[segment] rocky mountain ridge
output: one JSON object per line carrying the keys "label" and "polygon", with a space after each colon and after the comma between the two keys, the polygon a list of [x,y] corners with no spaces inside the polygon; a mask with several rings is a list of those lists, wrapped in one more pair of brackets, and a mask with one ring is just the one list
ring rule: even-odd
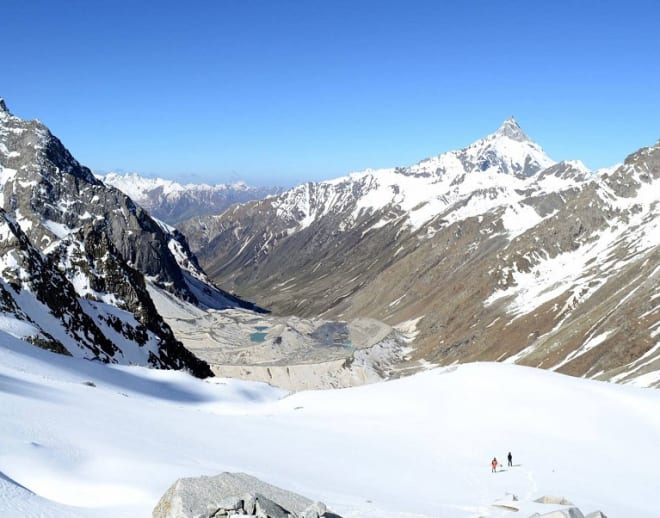
{"label": "rocky mountain ridge", "polygon": [[39,120],[25,121],[11,114],[3,101],[0,106],[0,285],[2,296],[2,320],[0,330],[55,351],[109,362],[148,365],[161,368],[184,368],[199,376],[212,375],[209,366],[184,348],[158,313],[147,290],[148,286],[204,308],[254,307],[217,288],[206,276],[180,233],[153,219],[127,196],[97,179],[89,169],[78,163],[60,141]]}
{"label": "rocky mountain ridge", "polygon": [[494,133],[461,150],[448,152],[407,167],[363,171],[330,181],[300,185],[280,195],[232,207],[219,216],[179,225],[205,268],[217,282],[272,309],[276,314],[343,319],[370,317],[394,326],[413,321],[417,328],[411,360],[441,364],[478,360],[512,361],[587,377],[660,386],[658,278],[660,143],[633,153],[619,166],[592,173],[579,161],[554,162],[510,118]]}

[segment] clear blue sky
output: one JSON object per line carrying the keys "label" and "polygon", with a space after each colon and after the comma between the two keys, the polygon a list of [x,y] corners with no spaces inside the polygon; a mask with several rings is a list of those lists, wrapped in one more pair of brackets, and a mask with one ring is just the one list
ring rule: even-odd
{"label": "clear blue sky", "polygon": [[505,118],[514,115],[525,131],[555,159],[581,159],[591,168],[613,165],[631,152],[660,138],[660,1],[549,1],[227,0],[189,1],[3,0],[0,15],[0,94],[15,115],[44,121],[82,163],[97,171],[130,171],[187,181],[227,182],[242,179],[252,184],[289,186],[305,181],[333,178],[361,168],[408,165],[426,157],[463,146],[495,130]]}

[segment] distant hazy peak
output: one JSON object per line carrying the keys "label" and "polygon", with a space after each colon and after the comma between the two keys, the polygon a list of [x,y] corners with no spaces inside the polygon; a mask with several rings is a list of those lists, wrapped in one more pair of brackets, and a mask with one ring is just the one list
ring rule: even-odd
{"label": "distant hazy peak", "polygon": [[515,118],[512,116],[505,120],[495,133],[495,135],[501,136],[505,136],[514,140],[521,142],[530,140],[527,136],[522,130]]}
{"label": "distant hazy peak", "polygon": [[96,175],[99,179],[122,190],[130,187],[144,191],[161,188],[167,193],[182,191],[201,190],[225,190],[229,189],[240,190],[245,190],[251,188],[244,181],[238,181],[231,183],[210,184],[204,183],[191,183],[183,184],[177,181],[156,177],[150,177],[142,176],[138,173],[134,172],[120,173],[110,172],[105,174],[97,173]]}

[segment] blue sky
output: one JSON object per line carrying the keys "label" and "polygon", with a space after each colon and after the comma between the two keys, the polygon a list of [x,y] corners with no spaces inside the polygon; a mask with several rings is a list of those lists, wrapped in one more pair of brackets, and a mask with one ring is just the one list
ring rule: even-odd
{"label": "blue sky", "polygon": [[3,0],[0,18],[2,57],[0,64],[0,94],[16,116],[42,119],[84,165],[99,171],[131,171],[185,181],[223,182],[241,180],[260,185],[291,185],[336,177],[363,168],[408,165],[429,156],[464,146],[493,131],[511,114],[553,159],[581,159],[592,169],[620,162],[629,153],[660,138],[660,7],[652,1],[472,1],[270,0],[162,1]]}

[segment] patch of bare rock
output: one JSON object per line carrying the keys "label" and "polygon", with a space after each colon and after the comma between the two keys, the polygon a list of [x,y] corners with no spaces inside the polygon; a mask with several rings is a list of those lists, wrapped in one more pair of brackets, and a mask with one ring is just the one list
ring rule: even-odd
{"label": "patch of bare rock", "polygon": [[547,513],[535,513],[528,518],[608,518],[601,511],[597,511],[584,515],[581,510],[570,501],[562,497],[548,496],[544,496],[535,500],[536,503],[546,504],[566,506],[565,508],[553,510]]}

